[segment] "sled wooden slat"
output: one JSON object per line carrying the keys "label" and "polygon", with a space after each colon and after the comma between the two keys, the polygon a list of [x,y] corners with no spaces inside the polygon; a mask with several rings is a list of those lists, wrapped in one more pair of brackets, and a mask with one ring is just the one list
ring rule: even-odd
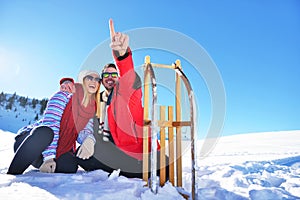
{"label": "sled wooden slat", "polygon": [[[149,154],[148,156],[149,149],[148,145],[143,145],[143,180],[147,182],[145,183],[148,183],[148,169],[149,161],[148,163],[149,157],[148,159]],[[143,134],[143,144],[147,144],[148,142],[148,127],[144,127],[143,130],[144,131]]]}
{"label": "sled wooden slat", "polygon": [[[173,127],[168,127],[168,139],[169,157],[169,180],[174,186],[175,184],[175,178],[174,173],[175,175],[174,163],[175,159],[174,150],[174,131]],[[168,106],[168,121],[171,121],[173,118],[173,106]]]}
{"label": "sled wooden slat", "polygon": [[[165,140],[166,140],[165,133],[165,127],[160,127],[160,186],[163,186],[165,184],[166,180],[166,160],[165,153],[166,155],[165,147],[166,149]],[[165,106],[160,106],[160,118],[161,120],[165,120],[165,116],[166,108]]]}
{"label": "sled wooden slat", "polygon": [[178,187],[182,187],[182,158],[181,141],[181,128],[177,128],[176,131],[176,157],[177,155],[176,164],[177,180],[177,185]]}
{"label": "sled wooden slat", "polygon": [[[177,181],[177,185],[178,187],[182,187],[182,160],[181,141],[181,128],[180,126],[176,128],[176,163]],[[175,91],[176,92],[175,99],[176,117],[176,121],[181,121],[181,89],[180,78],[178,74],[176,74]],[[180,68],[181,68],[179,60],[176,60],[176,65]]]}
{"label": "sled wooden slat", "polygon": [[[188,121],[165,121],[159,120],[158,122],[158,126],[161,127],[176,127],[185,126],[189,126],[192,124]],[[152,121],[146,121],[145,120],[144,125],[150,124],[149,123]]]}

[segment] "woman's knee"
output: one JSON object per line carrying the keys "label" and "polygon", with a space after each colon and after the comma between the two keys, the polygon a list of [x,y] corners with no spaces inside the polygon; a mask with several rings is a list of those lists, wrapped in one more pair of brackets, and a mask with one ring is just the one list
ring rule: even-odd
{"label": "woman's knee", "polygon": [[14,152],[16,152],[19,147],[22,143],[28,136],[30,133],[31,132],[26,132],[26,131],[21,133],[15,137],[14,148]]}
{"label": "woman's knee", "polygon": [[48,136],[48,137],[52,138],[54,137],[54,133],[53,131],[50,127],[46,126],[41,126],[34,128],[31,132],[30,134],[33,135],[38,133],[42,133],[41,132]]}

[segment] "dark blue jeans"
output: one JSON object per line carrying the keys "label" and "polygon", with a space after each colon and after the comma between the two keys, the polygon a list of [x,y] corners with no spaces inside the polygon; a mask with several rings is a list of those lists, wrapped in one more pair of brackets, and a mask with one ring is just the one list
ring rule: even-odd
{"label": "dark blue jeans", "polygon": [[[29,132],[24,132],[16,136],[14,146],[15,155],[10,165],[7,174],[21,174],[31,165],[37,168],[39,168],[43,162],[42,152],[49,146],[53,139],[54,135],[52,129],[46,126],[41,126],[36,128]],[[56,163],[56,168],[55,172],[60,173],[76,173],[78,167],[76,159],[73,153],[71,151],[62,155],[57,159],[55,159]]]}

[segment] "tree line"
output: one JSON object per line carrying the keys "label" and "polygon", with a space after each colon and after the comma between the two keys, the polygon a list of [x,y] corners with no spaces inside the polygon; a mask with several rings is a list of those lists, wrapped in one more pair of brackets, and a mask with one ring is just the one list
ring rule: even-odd
{"label": "tree line", "polygon": [[13,95],[9,94],[2,92],[1,91],[0,98],[0,105],[4,106],[6,110],[12,110],[14,107],[16,110],[16,106],[18,103],[21,107],[26,108],[26,106],[29,106],[33,108],[34,109],[36,108],[39,103],[40,105],[40,115],[42,115],[43,114],[48,102],[48,99],[45,98],[41,100],[39,100],[35,98],[31,99],[27,97],[17,95],[16,93],[12,94]]}

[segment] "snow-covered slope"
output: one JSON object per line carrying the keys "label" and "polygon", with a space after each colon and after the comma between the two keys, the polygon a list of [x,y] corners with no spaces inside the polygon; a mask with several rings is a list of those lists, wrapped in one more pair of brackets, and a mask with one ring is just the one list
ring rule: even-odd
{"label": "snow-covered slope", "polygon": [[[219,140],[214,149],[208,156],[204,158],[198,157],[197,178],[197,187],[198,199],[231,200],[247,199],[260,200],[300,199],[300,131],[287,131],[285,132],[278,132],[246,134],[224,137]],[[118,170],[110,176],[101,170],[97,170],[92,172],[85,172],[81,170],[75,174],[49,174],[41,173],[32,168],[28,169],[25,174],[16,176],[6,174],[7,169],[13,156],[12,148],[15,134],[8,132],[0,131],[0,199],[70,199],[74,200],[79,199],[161,199],[165,200],[172,199],[182,199],[173,186],[169,183],[159,189],[159,193],[155,195],[147,188],[142,186],[145,184],[142,180],[136,179],[129,179],[122,176],[118,176]],[[190,191],[190,179],[191,175],[190,170],[191,166],[188,160],[188,155],[184,155],[184,166],[183,183],[186,191]],[[202,146],[203,141],[198,141],[198,148]]]}
{"label": "snow-covered slope", "polygon": [[[16,131],[23,126],[33,123],[36,119],[41,117],[41,104],[40,104],[42,100],[30,99],[26,97],[22,97],[15,94],[4,94],[3,91],[0,95],[0,129],[3,130],[9,131],[14,133],[18,132]],[[20,103],[20,99],[26,99],[26,103],[27,104],[23,105]],[[34,101],[38,102],[33,106],[33,101]],[[7,105],[11,103],[11,107]],[[11,100],[9,100],[13,97],[15,97]],[[44,102],[46,99],[43,100]]]}

